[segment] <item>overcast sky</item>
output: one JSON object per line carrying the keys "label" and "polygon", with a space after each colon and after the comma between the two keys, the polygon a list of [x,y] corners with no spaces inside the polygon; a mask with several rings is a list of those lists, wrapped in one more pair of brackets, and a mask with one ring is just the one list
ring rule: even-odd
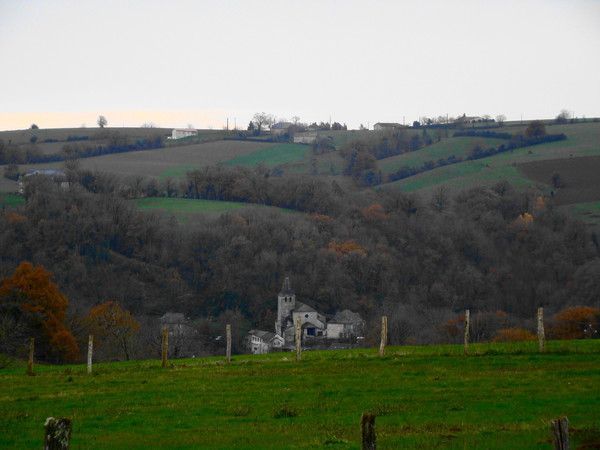
{"label": "overcast sky", "polygon": [[104,114],[112,126],[138,126],[149,120],[161,126],[222,127],[227,117],[245,127],[254,112],[264,111],[285,119],[296,115],[305,121],[337,120],[353,127],[382,121],[411,122],[419,116],[505,114],[509,119],[554,117],[564,107],[579,116],[600,116],[600,1],[426,1],[257,1],[47,0],[0,0],[0,129],[27,128],[33,121],[42,127],[94,125],[98,114]]}

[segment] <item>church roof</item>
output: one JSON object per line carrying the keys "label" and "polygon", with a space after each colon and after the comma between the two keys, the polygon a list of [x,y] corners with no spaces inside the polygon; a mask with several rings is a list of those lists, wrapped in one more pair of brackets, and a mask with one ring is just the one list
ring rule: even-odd
{"label": "church roof", "polygon": [[281,292],[280,291],[279,295],[294,295],[294,291],[292,290],[291,285],[289,278],[290,277],[285,277]]}
{"label": "church roof", "polygon": [[305,304],[301,302],[296,302],[296,307],[294,310],[294,312],[316,312],[316,310],[308,305]]}

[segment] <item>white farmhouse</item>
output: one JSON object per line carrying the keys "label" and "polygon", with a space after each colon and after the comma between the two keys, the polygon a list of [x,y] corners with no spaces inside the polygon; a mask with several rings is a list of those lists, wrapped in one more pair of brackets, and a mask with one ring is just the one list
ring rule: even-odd
{"label": "white farmhouse", "polygon": [[171,139],[179,139],[197,135],[199,131],[193,128],[177,128],[172,130],[172,134]]}
{"label": "white farmhouse", "polygon": [[261,354],[268,353],[274,350],[280,349],[283,347],[284,341],[282,337],[274,333],[266,331],[256,330],[250,330],[247,337],[247,348],[254,354]]}

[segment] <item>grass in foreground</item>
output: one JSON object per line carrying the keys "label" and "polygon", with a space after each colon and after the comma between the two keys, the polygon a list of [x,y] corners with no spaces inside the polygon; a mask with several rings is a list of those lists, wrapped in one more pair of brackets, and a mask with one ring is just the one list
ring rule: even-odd
{"label": "grass in foreground", "polygon": [[26,377],[23,366],[0,370],[0,409],[4,412],[0,427],[0,448],[39,448],[44,420],[49,416],[67,416],[74,419],[73,448],[116,449],[179,448],[319,448],[360,449],[359,420],[363,411],[375,412],[379,448],[445,448],[526,449],[550,447],[549,420],[563,414],[569,416],[573,448],[600,443],[600,413],[597,407],[600,397],[600,340],[571,342],[549,342],[546,354],[537,354],[534,343],[472,345],[472,356],[463,356],[461,346],[391,347],[385,358],[378,358],[375,349],[340,351],[305,352],[299,364],[289,352],[259,356],[235,355],[232,365],[224,365],[222,358],[175,360],[169,369],[160,369],[160,360],[97,364],[93,376],[86,375],[84,365],[36,367],[37,377]]}

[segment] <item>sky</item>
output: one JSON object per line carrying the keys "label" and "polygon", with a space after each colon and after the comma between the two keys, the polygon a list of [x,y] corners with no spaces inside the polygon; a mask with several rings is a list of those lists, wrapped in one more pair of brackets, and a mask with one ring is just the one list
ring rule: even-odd
{"label": "sky", "polygon": [[105,115],[110,126],[139,126],[146,121],[166,127],[222,128],[229,117],[230,126],[245,127],[254,113],[264,111],[284,120],[298,115],[302,121],[338,121],[354,127],[382,122],[411,122],[422,116],[503,114],[510,119],[552,118],[565,108],[579,117],[600,116],[600,0],[484,1],[302,0],[214,0],[142,0],[0,0],[0,130],[27,128],[33,122],[42,128],[94,126],[99,113]]}

